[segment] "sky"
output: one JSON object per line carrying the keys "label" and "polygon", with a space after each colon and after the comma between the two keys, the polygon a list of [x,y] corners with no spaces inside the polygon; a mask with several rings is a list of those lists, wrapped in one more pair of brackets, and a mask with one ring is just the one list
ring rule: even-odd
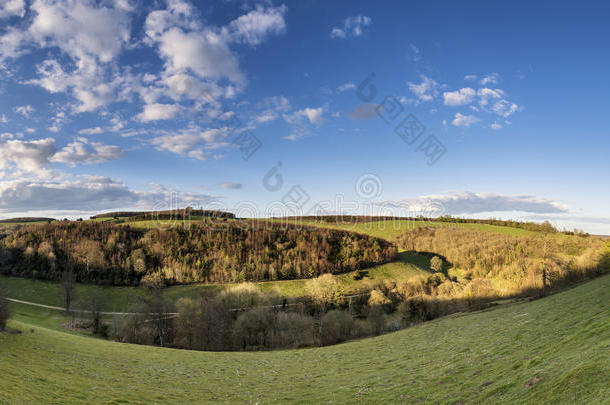
{"label": "sky", "polygon": [[212,2],[120,0],[92,1],[0,0],[0,219],[19,216],[86,217],[101,212],[132,209],[153,210],[189,207],[229,210],[243,217],[345,213],[376,215],[443,215],[549,221],[561,229],[579,229],[598,234],[610,234],[609,139],[610,4],[582,1],[577,8],[560,2],[418,2],[316,1],[282,2],[220,1]]}

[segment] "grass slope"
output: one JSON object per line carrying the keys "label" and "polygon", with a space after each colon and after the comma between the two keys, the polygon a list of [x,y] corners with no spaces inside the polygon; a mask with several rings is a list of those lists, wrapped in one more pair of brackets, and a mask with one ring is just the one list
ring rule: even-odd
{"label": "grass slope", "polygon": [[358,223],[331,223],[320,221],[306,220],[299,222],[303,225],[314,226],[324,228],[338,229],[360,233],[384,239],[393,242],[402,234],[407,231],[421,226],[432,227],[446,227],[473,228],[478,230],[519,236],[524,235],[530,235],[534,232],[518,228],[483,224],[457,223],[450,223],[431,221],[426,220],[422,221],[410,220],[387,220]]}
{"label": "grass slope", "polygon": [[8,326],[24,330],[22,335],[0,334],[0,403],[123,403],[250,402],[269,403],[283,401],[306,403],[330,402],[345,403],[361,402],[376,403],[383,401],[414,403],[587,403],[610,404],[610,306],[610,276],[606,276],[544,299],[499,308],[483,312],[453,315],[391,334],[324,348],[254,353],[225,353],[193,352],[116,343],[68,334],[27,323],[19,318],[10,322]]}

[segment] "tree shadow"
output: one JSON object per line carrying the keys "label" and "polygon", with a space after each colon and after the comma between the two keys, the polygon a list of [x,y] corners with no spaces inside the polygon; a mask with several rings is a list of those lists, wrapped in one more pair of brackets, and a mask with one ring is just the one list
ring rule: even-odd
{"label": "tree shadow", "polygon": [[439,257],[443,262],[443,267],[442,269],[445,274],[453,265],[444,256],[433,252],[411,251],[405,251],[398,254],[398,260],[405,263],[412,264],[420,268],[430,272],[433,272],[430,267],[430,260],[435,256]]}

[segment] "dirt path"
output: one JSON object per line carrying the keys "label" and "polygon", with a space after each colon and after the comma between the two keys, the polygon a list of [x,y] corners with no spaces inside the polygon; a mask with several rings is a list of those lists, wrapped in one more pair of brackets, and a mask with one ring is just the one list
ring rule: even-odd
{"label": "dirt path", "polygon": [[[6,298],[8,301],[37,307],[55,310],[61,311],[65,311],[67,309],[60,307],[47,305],[26,301],[15,299],[10,298]],[[102,311],[101,314],[104,315],[136,315],[136,313],[122,312],[106,312]],[[71,312],[80,313],[91,313],[91,311],[87,310],[72,309]],[[168,313],[168,315],[178,315],[178,313]]]}

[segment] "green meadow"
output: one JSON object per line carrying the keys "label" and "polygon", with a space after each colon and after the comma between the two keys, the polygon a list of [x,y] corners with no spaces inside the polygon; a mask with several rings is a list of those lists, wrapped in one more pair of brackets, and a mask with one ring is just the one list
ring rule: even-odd
{"label": "green meadow", "polygon": [[384,401],[411,403],[471,404],[480,403],[586,403],[605,404],[610,403],[610,297],[610,276],[605,276],[552,296],[531,302],[513,304],[486,311],[452,315],[387,335],[321,348],[267,352],[241,353],[195,352],[118,343],[54,330],[48,320],[17,314],[8,326],[21,332],[0,334],[1,403],[150,403],[185,402],[276,403],[282,401],[301,403],[379,403]]}

